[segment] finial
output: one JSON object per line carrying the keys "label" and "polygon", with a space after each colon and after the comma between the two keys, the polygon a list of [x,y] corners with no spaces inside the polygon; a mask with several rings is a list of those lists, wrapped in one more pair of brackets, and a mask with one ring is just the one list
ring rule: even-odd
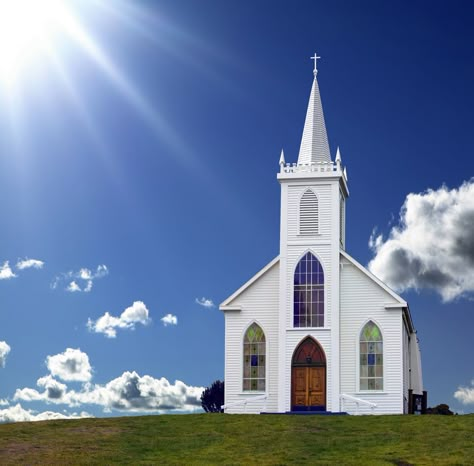
{"label": "finial", "polygon": [[318,71],[317,68],[317,59],[318,59],[322,58],[319,56],[318,57],[316,52],[313,57],[310,57],[310,59],[314,60],[314,68],[313,72],[315,77],[316,77]]}
{"label": "finial", "polygon": [[285,161],[283,148],[282,148],[280,157],[279,164],[281,166],[285,165]]}
{"label": "finial", "polygon": [[340,163],[342,161],[340,152],[339,145],[337,148],[335,161],[337,162],[335,163]]}

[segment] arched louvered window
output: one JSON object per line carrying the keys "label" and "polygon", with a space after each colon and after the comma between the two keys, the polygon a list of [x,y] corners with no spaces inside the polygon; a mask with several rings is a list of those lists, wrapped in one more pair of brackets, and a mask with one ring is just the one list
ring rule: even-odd
{"label": "arched louvered window", "polygon": [[319,227],[318,226],[319,218],[318,203],[318,199],[315,193],[311,189],[307,189],[304,193],[300,200],[299,225],[299,233],[302,235],[314,235],[318,234]]}
{"label": "arched louvered window", "polygon": [[266,348],[266,343],[264,331],[262,329],[258,324],[252,323],[246,331],[243,342],[243,391],[265,391]]}
{"label": "arched louvered window", "polygon": [[382,334],[379,328],[373,321],[369,321],[363,328],[360,335],[360,390],[383,390],[383,339]]}
{"label": "arched louvered window", "polygon": [[294,327],[324,327],[324,275],[322,267],[317,258],[308,251],[302,258],[297,265],[294,276]]}

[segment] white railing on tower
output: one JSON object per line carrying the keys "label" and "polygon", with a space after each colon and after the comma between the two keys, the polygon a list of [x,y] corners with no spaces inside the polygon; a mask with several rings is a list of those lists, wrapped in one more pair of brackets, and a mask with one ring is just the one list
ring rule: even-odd
{"label": "white railing on tower", "polygon": [[266,405],[269,393],[266,393],[266,394],[250,397],[239,400],[235,402],[225,404],[221,406],[221,408],[224,412],[227,408],[240,405],[244,405],[244,413],[246,413],[247,405],[249,403],[257,401],[264,400],[264,401],[262,409],[262,413],[266,411]]}
{"label": "white railing on tower", "polygon": [[341,411],[345,411],[344,406],[344,400],[354,402],[356,405],[356,413],[354,414],[358,415],[359,413],[359,405],[362,404],[368,406],[372,409],[372,412],[377,406],[377,404],[363,399],[359,398],[346,394],[342,394],[340,395],[341,403]]}
{"label": "white railing on tower", "polygon": [[288,173],[311,172],[332,172],[340,170],[340,163],[326,162],[315,162],[311,163],[301,164],[291,163],[281,164],[280,173]]}

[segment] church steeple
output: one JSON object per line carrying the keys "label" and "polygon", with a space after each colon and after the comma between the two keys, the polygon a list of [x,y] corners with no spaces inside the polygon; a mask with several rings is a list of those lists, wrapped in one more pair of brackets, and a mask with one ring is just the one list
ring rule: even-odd
{"label": "church steeple", "polygon": [[316,54],[311,58],[315,62],[313,71],[314,77],[309,101],[308,105],[303,133],[298,160],[298,165],[321,163],[326,163],[331,162],[331,159],[320,94],[317,78],[317,59],[321,58]]}

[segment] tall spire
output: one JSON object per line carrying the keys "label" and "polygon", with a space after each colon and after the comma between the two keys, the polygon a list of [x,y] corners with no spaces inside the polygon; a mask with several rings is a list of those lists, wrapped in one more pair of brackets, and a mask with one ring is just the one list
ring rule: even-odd
{"label": "tall spire", "polygon": [[322,106],[317,79],[317,59],[321,58],[316,54],[310,59],[314,60],[314,79],[311,91],[299,154],[298,161],[298,165],[322,162],[331,162],[331,159]]}

